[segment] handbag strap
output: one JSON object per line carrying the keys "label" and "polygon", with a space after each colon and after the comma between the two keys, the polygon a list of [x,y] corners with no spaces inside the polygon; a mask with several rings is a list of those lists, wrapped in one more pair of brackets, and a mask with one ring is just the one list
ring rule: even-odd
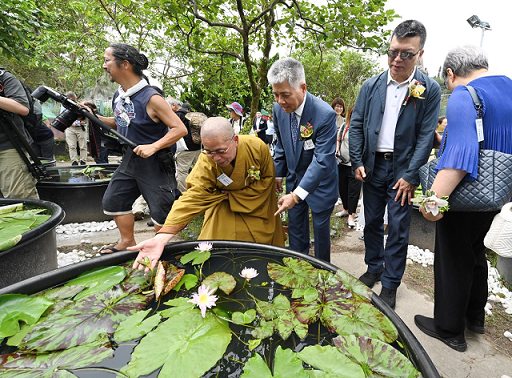
{"label": "handbag strap", "polygon": [[[483,106],[479,97],[476,91],[473,87],[468,85],[469,86],[466,86],[472,98],[476,112],[477,112],[477,119],[482,119],[483,115]],[[483,149],[483,140],[479,142],[479,150]]]}

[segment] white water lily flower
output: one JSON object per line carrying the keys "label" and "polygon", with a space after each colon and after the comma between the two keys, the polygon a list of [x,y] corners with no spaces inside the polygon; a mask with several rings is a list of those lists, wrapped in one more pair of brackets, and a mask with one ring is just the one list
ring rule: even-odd
{"label": "white water lily flower", "polygon": [[200,251],[201,253],[205,252],[210,251],[213,247],[212,243],[206,242],[201,242],[195,249]]}
{"label": "white water lily flower", "polygon": [[247,280],[254,278],[259,275],[259,274],[256,269],[252,268],[244,268],[240,274],[240,276],[246,279]]}
{"label": "white water lily flower", "polygon": [[198,293],[192,295],[194,297],[186,302],[194,303],[200,308],[203,319],[206,314],[206,309],[216,305],[215,303],[218,299],[216,295],[213,295],[215,289],[210,290],[209,286],[205,287],[204,283],[203,285],[199,286]]}

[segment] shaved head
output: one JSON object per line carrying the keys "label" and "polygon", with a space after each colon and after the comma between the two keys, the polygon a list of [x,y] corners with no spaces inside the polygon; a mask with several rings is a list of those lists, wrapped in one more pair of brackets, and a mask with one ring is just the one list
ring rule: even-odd
{"label": "shaved head", "polygon": [[212,117],[207,119],[204,123],[201,128],[201,135],[202,139],[215,138],[215,139],[220,138],[225,141],[228,141],[232,139],[234,135],[233,129],[230,123],[226,118],[220,117]]}

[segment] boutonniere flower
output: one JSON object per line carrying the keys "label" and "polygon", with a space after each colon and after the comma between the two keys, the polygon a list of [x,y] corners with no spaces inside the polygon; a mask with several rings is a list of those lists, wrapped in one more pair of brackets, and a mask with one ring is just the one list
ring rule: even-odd
{"label": "boutonniere flower", "polygon": [[307,139],[311,137],[313,133],[313,127],[308,121],[307,126],[301,125],[300,128],[301,138],[298,140],[302,140]]}
{"label": "boutonniere flower", "polygon": [[424,196],[417,197],[412,199],[412,201],[418,203],[424,207],[426,213],[432,213],[432,215],[436,216],[440,213],[443,213],[449,210],[448,196],[443,196],[440,198],[438,198],[435,192],[429,189]]}
{"label": "boutonniere flower", "polygon": [[409,85],[409,93],[405,101],[404,100],[403,106],[406,106],[410,98],[413,97],[414,104],[416,109],[416,104],[414,100],[414,98],[423,99],[425,98],[420,96],[425,92],[425,88],[422,83],[417,80],[413,80]]}
{"label": "boutonniere flower", "polygon": [[260,170],[256,170],[255,166],[250,166],[252,167],[247,170],[247,175],[245,179],[245,185],[247,185],[247,181],[248,179],[250,183],[261,180],[260,179]]}

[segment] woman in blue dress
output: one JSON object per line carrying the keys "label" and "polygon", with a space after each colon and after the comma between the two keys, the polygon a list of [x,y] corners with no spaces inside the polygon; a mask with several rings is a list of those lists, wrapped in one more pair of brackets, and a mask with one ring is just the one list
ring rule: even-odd
{"label": "woman in blue dress", "polygon": [[[479,147],[475,122],[477,116],[473,101],[466,85],[474,87],[483,105],[483,149],[490,149],[512,154],[512,80],[508,77],[489,73],[487,56],[482,49],[474,46],[456,47],[449,52],[445,60],[442,73],[448,87],[452,92],[447,107],[447,117],[449,122],[443,137],[447,142],[437,167],[438,174],[431,188],[438,197],[449,196],[461,181],[471,181],[477,179]],[[497,211],[487,212],[461,212],[449,211],[435,216],[420,209],[427,219],[436,221],[436,233],[434,269],[435,287],[434,318],[415,315],[415,324],[425,333],[440,340],[453,349],[463,352],[467,349],[464,333],[466,328],[473,333],[484,334],[485,307],[488,293],[487,281],[488,269],[483,240]]]}

